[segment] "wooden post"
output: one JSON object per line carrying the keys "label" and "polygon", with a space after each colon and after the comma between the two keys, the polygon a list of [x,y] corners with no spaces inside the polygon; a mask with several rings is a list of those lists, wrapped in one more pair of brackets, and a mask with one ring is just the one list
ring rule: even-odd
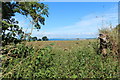
{"label": "wooden post", "polygon": [[107,38],[105,34],[99,34],[99,37],[98,37],[100,41],[100,48],[99,48],[101,55],[102,53],[104,57],[105,56],[107,55],[107,50],[106,52],[107,48],[107,41],[108,43]]}

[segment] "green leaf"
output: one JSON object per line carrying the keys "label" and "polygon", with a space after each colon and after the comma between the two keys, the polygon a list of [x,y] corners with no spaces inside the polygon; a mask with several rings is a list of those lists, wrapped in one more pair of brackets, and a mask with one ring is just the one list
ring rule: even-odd
{"label": "green leaf", "polygon": [[77,78],[77,75],[74,74],[70,77],[73,78]]}

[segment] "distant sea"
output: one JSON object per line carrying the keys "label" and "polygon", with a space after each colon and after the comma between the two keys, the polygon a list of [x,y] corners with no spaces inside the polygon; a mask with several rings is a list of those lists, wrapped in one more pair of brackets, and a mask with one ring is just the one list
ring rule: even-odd
{"label": "distant sea", "polygon": [[[75,40],[79,40],[77,39],[78,38],[52,38],[54,39],[49,39],[49,41],[66,41]],[[95,38],[79,38],[79,39],[80,40],[89,39],[97,39]]]}

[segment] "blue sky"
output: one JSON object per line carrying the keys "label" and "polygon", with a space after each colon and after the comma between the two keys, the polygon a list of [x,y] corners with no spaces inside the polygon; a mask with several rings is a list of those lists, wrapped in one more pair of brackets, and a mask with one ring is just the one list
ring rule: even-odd
{"label": "blue sky", "polygon": [[[46,17],[45,25],[43,26],[42,24],[42,28],[38,31],[34,29],[32,35],[33,36],[38,36],[36,37],[40,38],[44,36],[48,36],[48,38],[90,38],[97,37],[98,32],[98,28],[104,27],[108,27],[110,24],[110,22],[113,26],[113,27],[117,25],[118,17],[118,3],[116,2],[45,2],[45,4],[47,4],[49,8],[49,17]],[[29,21],[28,19],[21,15],[17,14],[16,14],[15,18],[20,21],[19,24],[22,28],[23,26],[24,31],[29,32],[30,32],[32,26]],[[102,19],[104,23],[102,25]]]}

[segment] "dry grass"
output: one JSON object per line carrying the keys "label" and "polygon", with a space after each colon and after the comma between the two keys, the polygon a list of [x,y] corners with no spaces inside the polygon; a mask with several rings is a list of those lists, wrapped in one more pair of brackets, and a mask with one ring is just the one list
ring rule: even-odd
{"label": "dry grass", "polygon": [[88,43],[96,40],[77,40],[75,41],[37,41],[27,42],[26,45],[32,46],[38,49],[39,48],[44,48],[46,46],[52,46],[54,48],[58,48],[66,50],[74,48],[80,46],[88,46]]}
{"label": "dry grass", "polygon": [[99,29],[99,33],[103,33],[103,34],[107,35],[109,43],[110,44],[109,47],[111,50],[113,54],[118,54],[118,48],[119,50],[118,43],[119,43],[118,36],[119,32],[118,34],[118,29],[120,26],[116,26],[115,28],[110,27],[108,28],[103,28]]}

